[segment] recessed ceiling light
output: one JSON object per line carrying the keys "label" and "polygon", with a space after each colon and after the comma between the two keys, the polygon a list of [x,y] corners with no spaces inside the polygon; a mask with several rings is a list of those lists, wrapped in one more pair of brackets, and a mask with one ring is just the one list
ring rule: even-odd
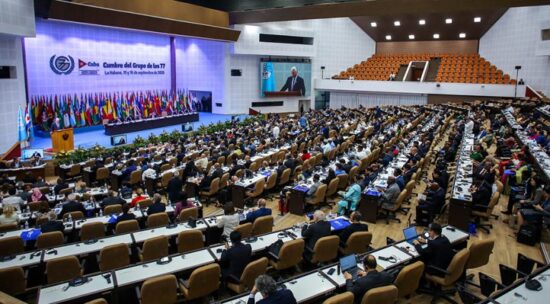
{"label": "recessed ceiling light", "polygon": [[372,22],[370,23],[371,27],[377,27],[377,23],[376,22]]}
{"label": "recessed ceiling light", "polygon": [[453,21],[452,18],[447,18],[446,20],[445,18],[445,23],[448,24],[452,24]]}
{"label": "recessed ceiling light", "polygon": [[391,35],[387,35],[385,36],[386,40],[391,40],[392,39]]}
{"label": "recessed ceiling light", "polygon": [[433,38],[435,39],[439,39],[440,37],[440,35],[436,33],[437,34],[433,34]]}
{"label": "recessed ceiling light", "polygon": [[420,19],[419,22],[420,25],[425,25],[426,23],[427,22],[423,19]]}
{"label": "recessed ceiling light", "polygon": [[466,38],[466,33],[460,33],[459,36],[461,38]]}
{"label": "recessed ceiling light", "polygon": [[400,26],[401,25],[400,21],[394,21],[394,26]]}
{"label": "recessed ceiling light", "polygon": [[415,36],[411,34],[412,35],[407,36],[409,37],[409,39],[413,40],[411,39],[415,39]]}
{"label": "recessed ceiling light", "polygon": [[477,23],[481,22],[481,17],[475,17],[474,20],[475,23]]}

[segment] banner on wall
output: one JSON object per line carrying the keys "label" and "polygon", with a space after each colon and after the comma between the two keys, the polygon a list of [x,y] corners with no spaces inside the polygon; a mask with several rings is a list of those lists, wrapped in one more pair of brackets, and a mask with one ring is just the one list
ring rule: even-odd
{"label": "banner on wall", "polygon": [[152,75],[164,75],[167,66],[165,62],[136,62],[128,61],[124,62],[87,60],[69,55],[62,55],[52,54],[49,59],[49,65],[52,72],[58,75],[68,75],[74,72],[82,76],[129,76]]}

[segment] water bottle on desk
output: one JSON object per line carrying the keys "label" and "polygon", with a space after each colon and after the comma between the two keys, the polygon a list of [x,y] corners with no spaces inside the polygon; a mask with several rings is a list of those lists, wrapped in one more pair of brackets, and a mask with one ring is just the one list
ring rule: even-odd
{"label": "water bottle on desk", "polygon": [[72,223],[71,222],[73,221],[72,216],[70,213],[68,216],[68,222]]}
{"label": "water bottle on desk", "polygon": [[101,208],[99,211],[99,216],[102,217],[103,215],[103,211]]}
{"label": "water bottle on desk", "polygon": [[25,221],[24,225],[24,229],[27,230],[29,228],[29,224],[28,221]]}

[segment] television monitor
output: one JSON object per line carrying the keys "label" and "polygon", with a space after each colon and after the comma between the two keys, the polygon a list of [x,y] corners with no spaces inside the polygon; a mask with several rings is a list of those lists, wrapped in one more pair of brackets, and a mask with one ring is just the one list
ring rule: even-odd
{"label": "television monitor", "polygon": [[296,96],[310,96],[311,92],[311,62],[307,59],[296,60],[268,59],[261,59],[260,65],[261,89],[261,97],[265,97],[267,92],[296,92]]}
{"label": "television monitor", "polygon": [[114,146],[123,145],[127,143],[127,135],[125,134],[121,135],[119,135],[111,136],[111,145]]}
{"label": "television monitor", "polygon": [[22,159],[27,160],[25,159],[29,159],[36,155],[42,158],[43,156],[44,158],[44,150],[42,149],[26,149],[22,150]]}

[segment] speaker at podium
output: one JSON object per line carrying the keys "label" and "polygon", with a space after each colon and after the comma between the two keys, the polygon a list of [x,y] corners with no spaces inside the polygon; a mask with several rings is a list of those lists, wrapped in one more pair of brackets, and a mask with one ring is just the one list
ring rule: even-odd
{"label": "speaker at podium", "polygon": [[63,151],[67,152],[74,150],[74,141],[73,128],[67,128],[65,129],[61,129],[52,131],[51,134],[53,152],[56,153]]}

